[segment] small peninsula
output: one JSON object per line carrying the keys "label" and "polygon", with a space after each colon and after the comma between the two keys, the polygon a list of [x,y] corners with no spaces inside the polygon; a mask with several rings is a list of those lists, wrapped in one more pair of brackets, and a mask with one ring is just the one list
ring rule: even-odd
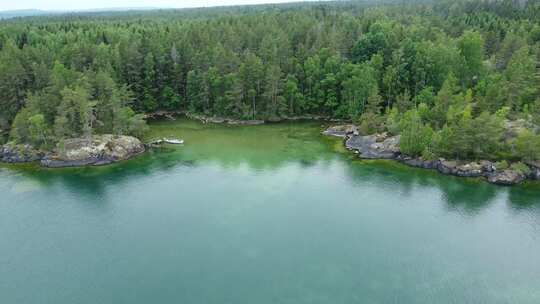
{"label": "small peninsula", "polygon": [[540,162],[527,162],[526,164],[519,162],[509,163],[505,160],[501,161],[479,160],[449,160],[442,158],[425,158],[421,156],[413,157],[406,154],[400,149],[400,144],[402,137],[399,135],[390,135],[386,132],[363,136],[359,134],[357,126],[348,124],[349,125],[335,125],[322,132],[324,135],[344,138],[344,144],[346,148],[355,152],[362,159],[384,159],[395,160],[410,166],[426,169],[434,169],[443,174],[464,177],[484,177],[489,182],[493,184],[504,185],[513,185],[518,184],[527,179],[534,180],[540,180]]}
{"label": "small peninsula", "polygon": [[40,162],[41,166],[52,168],[88,166],[96,166],[105,165],[129,159],[145,151],[145,147],[140,140],[134,137],[128,136],[105,134],[107,135],[96,135],[89,138],[80,138],[64,140],[58,147],[51,151],[37,150],[30,145],[6,144],[0,148],[0,161],[8,163]]}

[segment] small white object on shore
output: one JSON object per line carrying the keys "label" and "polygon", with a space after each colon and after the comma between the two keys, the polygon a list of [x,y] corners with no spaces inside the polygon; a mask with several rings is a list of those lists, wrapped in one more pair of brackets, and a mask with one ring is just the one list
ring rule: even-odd
{"label": "small white object on shore", "polygon": [[176,139],[164,138],[163,139],[159,139],[151,141],[146,145],[153,145],[168,144],[179,145],[184,144],[184,140],[180,139]]}
{"label": "small white object on shore", "polygon": [[171,139],[165,138],[162,140],[166,143],[171,144],[183,144],[184,142],[184,140],[180,139]]}

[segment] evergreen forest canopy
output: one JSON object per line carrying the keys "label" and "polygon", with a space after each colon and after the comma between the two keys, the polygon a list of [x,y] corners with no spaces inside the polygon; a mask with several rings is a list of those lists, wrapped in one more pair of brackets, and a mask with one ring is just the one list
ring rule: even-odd
{"label": "evergreen forest canopy", "polygon": [[[0,21],[0,128],[4,139],[49,149],[66,138],[105,133],[141,135],[145,128],[144,113],[159,111],[179,111],[244,119],[272,119],[308,115],[314,115],[351,120],[359,123],[363,133],[386,131],[402,135],[401,148],[405,154],[430,158],[540,160],[540,76],[540,1],[500,0],[394,1],[388,0],[314,3],[142,12],[81,14],[25,18]],[[517,134],[508,140],[508,125],[519,125]]]}

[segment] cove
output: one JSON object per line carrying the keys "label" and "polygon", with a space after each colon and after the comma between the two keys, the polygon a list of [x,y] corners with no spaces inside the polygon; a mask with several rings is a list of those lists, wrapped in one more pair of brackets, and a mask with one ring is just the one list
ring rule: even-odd
{"label": "cove", "polygon": [[149,137],[177,137],[186,140],[185,146],[168,146],[153,150],[129,161],[104,167],[48,169],[32,165],[0,165],[0,303],[380,303],[540,303],[540,187],[534,183],[508,188],[493,186],[479,180],[445,176],[432,171],[406,167],[397,163],[360,161],[343,149],[341,141],[320,135],[321,127],[318,123],[285,123],[256,126],[223,126],[182,120],[152,123]]}

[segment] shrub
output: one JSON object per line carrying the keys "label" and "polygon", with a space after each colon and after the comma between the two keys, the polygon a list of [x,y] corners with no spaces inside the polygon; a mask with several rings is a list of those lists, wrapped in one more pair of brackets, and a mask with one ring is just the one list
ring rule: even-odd
{"label": "shrub", "polygon": [[419,156],[426,150],[431,143],[433,135],[433,131],[430,127],[423,124],[420,116],[416,110],[409,110],[404,115],[400,122],[401,135],[400,148],[404,154],[412,156]]}
{"label": "shrub", "polygon": [[540,159],[540,135],[537,135],[527,129],[525,129],[519,133],[518,137],[514,141],[515,148],[515,152],[516,156],[525,161],[532,161]]}
{"label": "shrub", "polygon": [[426,148],[422,153],[422,159],[427,160],[435,160],[437,158],[436,154],[432,152],[429,148]]}
{"label": "shrub", "polygon": [[523,175],[527,176],[531,174],[531,169],[525,164],[521,162],[517,162],[519,163],[513,163],[510,168],[518,172]]}
{"label": "shrub", "polygon": [[506,160],[502,160],[502,161],[497,162],[494,164],[496,169],[499,170],[505,170],[509,168],[509,165],[507,161]]}
{"label": "shrub", "polygon": [[367,112],[361,115],[360,121],[359,130],[361,134],[367,135],[379,132],[383,130],[384,124],[383,117],[379,115],[375,114],[371,112]]}
{"label": "shrub", "polygon": [[398,109],[395,107],[388,111],[388,113],[386,121],[386,128],[388,132],[394,135],[398,134],[400,133],[400,129],[399,125],[400,121],[400,117]]}

